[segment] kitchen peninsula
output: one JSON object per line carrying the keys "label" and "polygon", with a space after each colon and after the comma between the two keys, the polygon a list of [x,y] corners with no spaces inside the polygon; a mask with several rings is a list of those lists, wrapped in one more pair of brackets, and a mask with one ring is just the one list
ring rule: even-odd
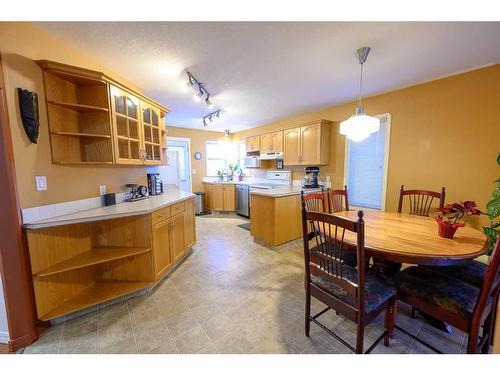
{"label": "kitchen peninsula", "polygon": [[25,224],[29,248],[29,252],[38,318],[43,321],[50,320],[152,286],[168,273],[182,258],[186,256],[196,242],[193,194],[170,188],[165,194],[134,202],[124,202],[117,205],[92,209]]}

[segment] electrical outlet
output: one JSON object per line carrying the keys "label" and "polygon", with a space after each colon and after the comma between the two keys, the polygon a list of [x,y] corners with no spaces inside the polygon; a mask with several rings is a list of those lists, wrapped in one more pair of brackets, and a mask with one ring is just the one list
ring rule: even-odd
{"label": "electrical outlet", "polygon": [[47,185],[46,176],[35,176],[35,180],[36,188],[37,191],[46,191],[47,189]]}
{"label": "electrical outlet", "polygon": [[194,169],[192,169],[192,174],[195,175],[196,174],[196,170]]}
{"label": "electrical outlet", "polygon": [[106,185],[100,185],[99,188],[99,192],[101,196],[106,194]]}

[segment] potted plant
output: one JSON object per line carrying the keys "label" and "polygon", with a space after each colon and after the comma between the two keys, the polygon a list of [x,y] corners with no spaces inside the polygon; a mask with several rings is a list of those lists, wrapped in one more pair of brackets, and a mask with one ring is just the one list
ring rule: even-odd
{"label": "potted plant", "polygon": [[[492,198],[487,204],[487,214],[491,221],[489,226],[484,226],[483,231],[487,237],[487,246],[488,248],[486,253],[489,257],[492,252],[498,237],[499,233],[500,221],[493,221],[500,216],[500,177],[495,181],[496,187],[492,194]],[[497,164],[500,165],[500,152],[497,157]]]}
{"label": "potted plant", "polygon": [[457,229],[464,226],[469,216],[481,215],[481,211],[476,208],[477,207],[474,201],[468,201],[462,202],[462,201],[458,203],[448,204],[443,207],[438,209],[443,215],[438,215],[435,219],[437,221],[439,230],[439,236],[450,239],[452,239]]}
{"label": "potted plant", "polygon": [[243,177],[245,176],[242,169],[238,163],[235,168],[236,172],[238,176],[238,179],[240,182],[243,181]]}

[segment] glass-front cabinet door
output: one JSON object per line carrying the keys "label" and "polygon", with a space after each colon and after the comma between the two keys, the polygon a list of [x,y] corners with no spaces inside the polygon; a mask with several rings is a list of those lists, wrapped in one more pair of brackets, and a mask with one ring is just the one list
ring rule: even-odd
{"label": "glass-front cabinet door", "polygon": [[162,144],[163,128],[164,128],[161,115],[160,110],[152,106],[145,102],[141,102],[142,120],[142,126],[144,145],[144,152],[145,164],[162,164],[163,160]]}
{"label": "glass-front cabinet door", "polygon": [[115,140],[115,158],[117,163],[124,164],[143,164],[143,153],[139,113],[139,99],[127,92],[110,85],[110,94],[112,110],[112,117],[116,135]]}

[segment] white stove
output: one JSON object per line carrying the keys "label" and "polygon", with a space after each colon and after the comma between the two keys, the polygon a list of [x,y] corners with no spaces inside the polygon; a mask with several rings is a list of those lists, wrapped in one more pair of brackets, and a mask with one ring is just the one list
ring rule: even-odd
{"label": "white stove", "polygon": [[286,186],[290,186],[292,183],[292,171],[285,171],[271,170],[267,172],[265,181],[252,183],[250,185],[250,189],[272,189]]}

